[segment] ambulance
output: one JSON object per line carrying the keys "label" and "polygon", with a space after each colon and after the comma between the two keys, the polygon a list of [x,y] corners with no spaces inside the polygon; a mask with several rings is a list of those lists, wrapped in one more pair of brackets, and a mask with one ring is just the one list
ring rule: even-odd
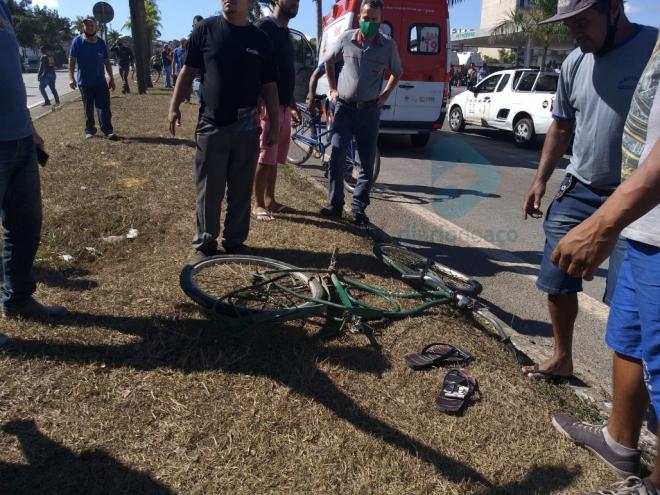
{"label": "ambulance", "polygon": [[[429,141],[430,133],[441,128],[445,118],[449,93],[450,33],[447,1],[443,0],[385,0],[384,19],[380,30],[391,37],[397,43],[404,70],[401,80],[383,108],[381,116],[381,133],[410,135],[413,146],[424,147]],[[344,31],[358,27],[361,0],[336,0],[330,11],[323,19],[324,28],[319,54],[319,60],[325,60],[328,52]],[[319,83],[318,95],[327,92],[327,82]],[[385,73],[385,80],[389,79],[389,73]]]}

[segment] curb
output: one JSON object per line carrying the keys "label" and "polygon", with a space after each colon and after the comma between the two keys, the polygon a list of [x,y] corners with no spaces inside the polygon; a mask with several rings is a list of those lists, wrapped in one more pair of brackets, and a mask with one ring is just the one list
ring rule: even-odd
{"label": "curb", "polygon": [[[612,408],[611,398],[608,391],[598,384],[598,379],[594,374],[581,368],[576,375],[583,385],[568,384],[576,395],[594,405],[606,418],[610,415]],[[491,314],[501,325],[509,336],[511,344],[520,357],[535,362],[541,358],[538,352],[538,347],[531,338],[519,333],[509,325]],[[640,447],[644,452],[654,456],[656,451],[656,436],[649,431],[646,420],[640,438]],[[387,242],[391,240],[391,236],[374,224],[370,224],[364,231],[376,242]],[[303,178],[315,188],[324,194],[327,194],[327,187],[316,178],[306,173],[298,167],[291,166],[297,175]],[[425,221],[454,226],[458,230],[460,227],[445,219],[439,218],[435,220],[426,215],[422,215],[415,206],[404,203],[401,206]],[[597,311],[601,309],[598,302],[588,297],[586,303]],[[343,211],[350,212],[346,205]],[[487,307],[489,302],[483,301]]]}

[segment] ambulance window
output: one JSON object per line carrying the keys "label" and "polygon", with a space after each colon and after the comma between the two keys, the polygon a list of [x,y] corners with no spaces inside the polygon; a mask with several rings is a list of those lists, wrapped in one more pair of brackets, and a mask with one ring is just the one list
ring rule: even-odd
{"label": "ambulance window", "polygon": [[390,37],[393,37],[393,28],[392,24],[386,21],[381,24],[381,26],[380,31]]}
{"label": "ambulance window", "polygon": [[424,24],[416,24],[410,27],[408,42],[408,49],[410,53],[427,54],[438,54],[440,51],[440,27],[436,25]]}

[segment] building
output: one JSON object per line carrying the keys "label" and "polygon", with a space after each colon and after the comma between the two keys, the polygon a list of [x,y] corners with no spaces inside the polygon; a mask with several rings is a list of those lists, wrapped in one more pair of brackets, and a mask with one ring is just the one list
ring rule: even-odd
{"label": "building", "polygon": [[[514,51],[518,54],[518,65],[540,66],[543,54],[543,48],[535,46],[529,44],[529,40],[521,33],[505,36],[491,37],[492,30],[506,19],[512,10],[529,8],[529,0],[482,0],[482,5],[479,29],[464,29],[458,28],[452,29],[451,36],[452,49],[460,52],[469,51],[477,51],[484,57],[498,58],[500,49],[505,48]],[[547,54],[546,64],[553,63],[560,64],[575,46],[572,42],[551,44]],[[527,53],[529,49],[529,57]]]}

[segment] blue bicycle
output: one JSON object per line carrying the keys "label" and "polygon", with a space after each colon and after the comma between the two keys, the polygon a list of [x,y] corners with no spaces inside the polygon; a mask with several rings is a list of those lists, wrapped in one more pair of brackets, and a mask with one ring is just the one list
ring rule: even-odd
{"label": "blue bicycle", "polygon": [[[313,155],[317,158],[323,160],[323,167],[327,177],[327,168],[328,164],[325,158],[326,151],[331,147],[332,128],[328,128],[321,118],[321,112],[317,110],[311,113],[304,104],[297,104],[301,117],[301,121],[297,123],[292,121],[291,143],[287,159],[288,163],[295,165],[302,165]],[[346,166],[344,177],[345,188],[352,193],[355,187],[361,168],[361,164],[354,139],[347,149]],[[377,148],[372,174],[371,185],[376,182],[380,169],[380,153]]]}

